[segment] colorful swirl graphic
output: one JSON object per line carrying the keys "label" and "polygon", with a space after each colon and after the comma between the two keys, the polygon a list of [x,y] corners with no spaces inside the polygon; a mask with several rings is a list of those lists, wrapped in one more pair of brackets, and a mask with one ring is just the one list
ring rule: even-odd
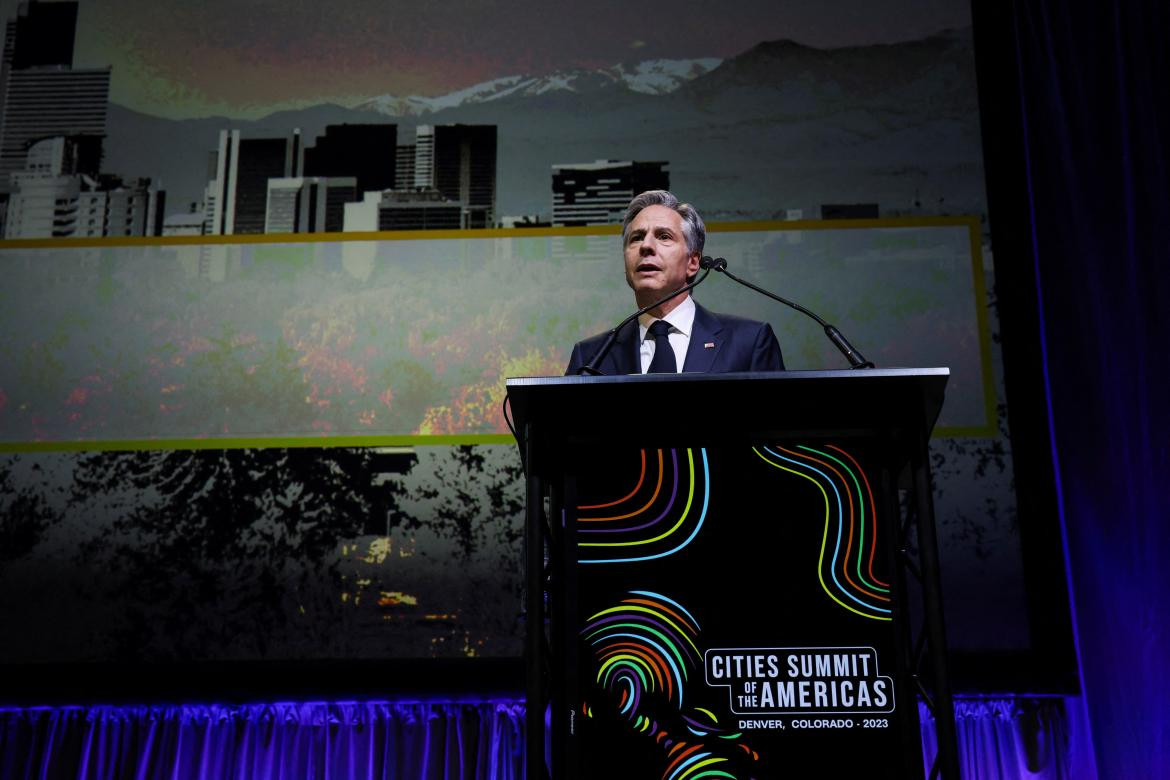
{"label": "colorful swirl graphic", "polygon": [[662,780],[697,780],[710,777],[729,778],[733,780],[753,777],[752,768],[753,763],[759,761],[759,754],[744,742],[739,741],[744,734],[721,727],[715,714],[703,708],[694,708],[691,714],[682,714],[686,729],[695,736],[677,741],[669,737],[665,731],[659,732],[655,739],[666,751],[667,764],[662,775]]}
{"label": "colorful swirl graphic", "polygon": [[602,688],[617,693],[620,713],[628,715],[636,713],[644,693],[660,692],[678,708],[683,704],[684,686],[692,669],[701,655],[695,642],[699,629],[697,622],[682,606],[664,596],[646,591],[633,591],[620,605],[602,611],[590,617],[581,635],[592,647],[599,664],[596,681]]}
{"label": "colorful swirl graphic", "polygon": [[[759,760],[759,754],[741,740],[743,734],[720,726],[717,715],[699,706],[684,711],[685,686],[700,663],[701,654],[697,644],[700,626],[691,613],[675,600],[651,591],[632,591],[616,606],[591,615],[580,634],[591,651],[596,664],[595,684],[607,706],[616,708],[616,713],[632,735],[647,738],[646,747],[660,749],[664,767],[662,780],[699,780],[703,778],[750,778],[750,766]],[[583,701],[580,711],[587,718],[597,717],[593,706]]]}
{"label": "colorful swirl graphic", "polygon": [[817,573],[822,588],[835,603],[853,613],[869,619],[888,621],[892,619],[889,585],[874,575],[873,568],[877,545],[877,528],[874,499],[868,479],[854,457],[839,447],[828,445],[821,450],[801,445],[793,449],[782,447],[753,447],[753,451],[768,464],[782,471],[807,479],[817,486],[824,498],[825,507],[824,528]]}
{"label": "colorful swirl graphic", "polygon": [[578,506],[579,563],[628,563],[646,561],[668,556],[684,548],[696,537],[706,518],[710,492],[706,449],[641,450],[641,472],[633,488],[620,498],[603,503]]}

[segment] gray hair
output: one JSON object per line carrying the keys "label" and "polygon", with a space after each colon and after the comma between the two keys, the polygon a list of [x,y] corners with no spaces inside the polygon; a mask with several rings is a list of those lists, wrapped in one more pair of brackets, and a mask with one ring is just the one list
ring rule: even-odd
{"label": "gray hair", "polygon": [[681,203],[675,195],[666,190],[649,190],[636,196],[629,202],[622,224],[623,247],[628,241],[629,225],[644,208],[654,205],[661,205],[676,211],[682,219],[683,230],[688,253],[702,253],[705,243],[705,223],[691,204]]}

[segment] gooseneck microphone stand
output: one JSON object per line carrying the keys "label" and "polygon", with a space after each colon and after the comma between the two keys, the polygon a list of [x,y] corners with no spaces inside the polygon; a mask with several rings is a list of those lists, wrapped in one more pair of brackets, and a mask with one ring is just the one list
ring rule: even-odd
{"label": "gooseneck microphone stand", "polygon": [[813,319],[820,325],[831,342],[839,349],[849,362],[852,368],[874,368],[874,364],[855,349],[838,329],[810,310],[799,304],[772,293],[752,283],[742,279],[727,270],[727,261],[723,258],[712,258],[704,255],[699,264],[703,268],[720,272],[738,283],[804,314]]}

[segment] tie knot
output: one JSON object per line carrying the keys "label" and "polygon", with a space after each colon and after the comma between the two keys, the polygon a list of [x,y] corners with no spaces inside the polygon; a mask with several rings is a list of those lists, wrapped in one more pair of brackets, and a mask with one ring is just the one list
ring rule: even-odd
{"label": "tie knot", "polygon": [[657,320],[648,327],[648,335],[656,339],[660,337],[669,335],[671,328],[670,324],[663,320]]}

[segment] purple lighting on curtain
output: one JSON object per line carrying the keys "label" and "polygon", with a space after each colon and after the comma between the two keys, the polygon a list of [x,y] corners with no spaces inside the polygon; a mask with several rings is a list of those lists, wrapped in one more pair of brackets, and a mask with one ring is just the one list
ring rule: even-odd
{"label": "purple lighting on curtain", "polygon": [[[524,778],[524,706],[522,700],[498,698],[450,701],[291,702],[241,705],[209,704],[0,708],[0,778],[26,780],[65,777],[95,780],[130,777],[140,780],[214,780],[225,777],[268,779],[408,778],[414,780],[516,780]],[[1058,697],[1006,696],[956,700],[956,719],[963,779],[968,780],[1077,780],[1091,764],[1086,724],[1077,718],[1075,702]],[[934,722],[920,704],[923,752],[928,766],[936,750]]]}
{"label": "purple lighting on curtain", "polygon": [[[1054,415],[1052,379],[1050,366],[1048,326],[1044,302],[1042,265],[1037,232],[1036,184],[1033,176],[1032,139],[1028,122],[1028,113],[1024,91],[1023,56],[1018,18],[1013,20],[1016,49],[1016,73],[1021,85],[1020,96],[1020,124],[1024,141],[1023,148],[1031,249],[1031,259],[1042,361],[1041,366],[1050,455],[1052,463],[1061,541],[1061,554],[1064,565],[1066,586],[1070,599],[1070,619],[1073,630],[1073,640],[1080,690],[1085,691],[1083,655],[1079,638],[1080,633],[1075,605],[1075,585],[1072,570],[1064,489]],[[1083,768],[1081,775],[1087,778],[1096,778],[1097,773],[1095,764]],[[1086,739],[1089,745],[1088,755],[1092,755],[1091,734],[1086,729]],[[1083,699],[1076,703],[1083,708]]]}
{"label": "purple lighting on curtain", "polygon": [[417,778],[421,780],[521,780],[524,776],[523,701],[499,698],[451,701],[290,702],[240,705],[221,704],[0,708],[0,778],[54,778],[208,780],[219,778]]}
{"label": "purple lighting on curtain", "polygon": [[1047,0],[1022,0],[1010,6],[1018,41],[1015,53],[1026,169],[1020,173],[1028,187],[1030,240],[1045,331],[1043,343],[1053,435],[1059,456],[1060,497],[1075,606],[1078,648],[1098,767],[1102,777],[1166,777],[1170,752],[1170,672],[1170,590],[1164,584],[1170,549],[1165,482],[1170,470],[1170,374],[1165,349],[1170,328],[1170,265],[1166,260],[1170,237],[1170,113],[1165,74],[1170,67],[1170,49],[1164,45],[1170,10],[1164,3],[1053,4]]}
{"label": "purple lighting on curtain", "polygon": [[[1089,730],[1077,697],[1035,696],[987,696],[983,697],[960,697],[955,699],[955,721],[960,763],[960,775],[963,780],[1078,780],[1095,775]],[[925,766],[930,766],[937,751],[936,729],[929,709],[920,701],[919,712]]]}

